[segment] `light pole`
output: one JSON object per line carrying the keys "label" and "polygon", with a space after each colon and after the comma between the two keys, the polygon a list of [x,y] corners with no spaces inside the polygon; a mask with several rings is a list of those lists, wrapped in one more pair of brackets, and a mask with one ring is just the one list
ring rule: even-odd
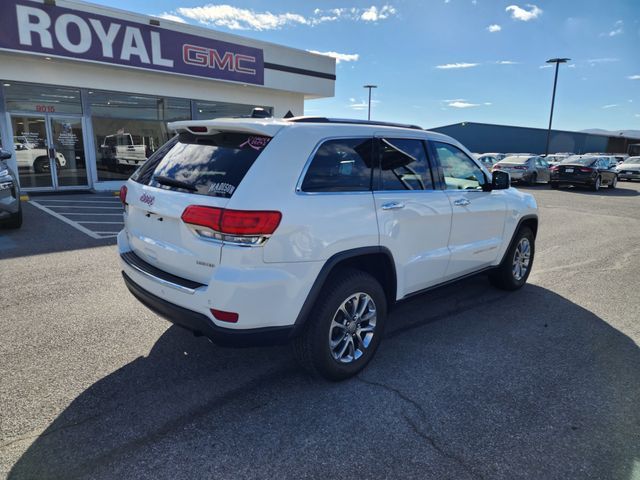
{"label": "light pole", "polygon": [[371,93],[372,89],[377,88],[377,85],[364,85],[363,87],[368,89],[369,90],[368,95],[368,120],[370,120],[371,116],[370,117],[371,109]]}
{"label": "light pole", "polygon": [[571,59],[567,58],[553,58],[546,61],[546,63],[555,63],[555,72],[553,90],[552,98],[550,116],[546,144],[545,153],[545,157],[548,156],[549,152],[550,137],[552,125],[553,114],[557,82],[559,66],[562,63],[566,63]]}

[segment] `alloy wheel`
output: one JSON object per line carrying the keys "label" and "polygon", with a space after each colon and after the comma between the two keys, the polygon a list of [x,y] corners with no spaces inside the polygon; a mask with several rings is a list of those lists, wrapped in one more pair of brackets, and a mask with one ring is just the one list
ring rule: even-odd
{"label": "alloy wheel", "polygon": [[519,242],[516,248],[513,259],[512,270],[513,276],[516,281],[520,281],[526,274],[529,268],[531,253],[531,245],[528,238],[524,237]]}
{"label": "alloy wheel", "polygon": [[333,316],[329,332],[329,346],[333,359],[341,363],[350,363],[360,359],[370,345],[375,334],[377,315],[376,305],[370,295],[362,292],[358,292],[349,296],[339,307]]}

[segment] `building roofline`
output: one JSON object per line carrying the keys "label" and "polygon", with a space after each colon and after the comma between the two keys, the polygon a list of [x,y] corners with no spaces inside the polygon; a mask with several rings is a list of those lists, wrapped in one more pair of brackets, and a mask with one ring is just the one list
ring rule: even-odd
{"label": "building roofline", "polygon": [[[456,123],[430,128],[430,130],[458,126],[463,126],[466,124],[481,125],[495,127],[513,128],[531,130],[536,130],[544,132],[548,130],[543,128],[509,125],[485,123],[481,122],[458,122]],[[574,134],[578,134],[609,138],[620,138],[640,141],[640,138],[636,137],[623,136],[619,135],[611,135],[594,133],[575,131],[562,130],[552,129],[552,132]]]}

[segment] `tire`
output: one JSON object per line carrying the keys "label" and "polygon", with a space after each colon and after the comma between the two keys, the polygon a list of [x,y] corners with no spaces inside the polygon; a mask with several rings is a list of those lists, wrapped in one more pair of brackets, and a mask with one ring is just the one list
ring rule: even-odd
{"label": "tire", "polygon": [[550,187],[553,189],[558,189],[559,187],[559,183],[555,182],[550,182]]}
{"label": "tire", "polygon": [[592,190],[597,192],[598,191],[600,190],[601,182],[601,178],[602,177],[598,176],[595,181],[593,187],[592,185]]}
{"label": "tire", "polygon": [[20,207],[18,211],[10,216],[9,218],[2,223],[2,227],[3,226],[10,229],[17,229],[21,227],[23,221],[22,208]]}
{"label": "tire", "polygon": [[[502,262],[489,276],[490,282],[498,288],[511,291],[519,289],[526,283],[532,267],[535,253],[535,238],[532,231],[529,227],[521,227],[513,238],[512,242]],[[520,269],[516,269],[516,262],[519,262]],[[526,246],[528,242],[528,257]]]}
{"label": "tire", "polygon": [[[357,374],[365,367],[375,354],[383,335],[387,309],[386,297],[383,288],[375,278],[367,273],[356,269],[340,269],[328,279],[305,324],[303,332],[293,340],[294,355],[303,368],[312,375],[334,381],[344,380]],[[358,307],[366,308],[359,318],[350,316],[352,306],[357,311]],[[362,332],[366,332],[363,339]]]}
{"label": "tire", "polygon": [[50,168],[49,159],[48,157],[39,157],[34,160],[33,167],[35,172],[38,173],[44,173],[49,172]]}
{"label": "tire", "polygon": [[614,176],[612,181],[608,186],[609,189],[615,189],[617,185],[617,180],[618,182],[617,176]]}

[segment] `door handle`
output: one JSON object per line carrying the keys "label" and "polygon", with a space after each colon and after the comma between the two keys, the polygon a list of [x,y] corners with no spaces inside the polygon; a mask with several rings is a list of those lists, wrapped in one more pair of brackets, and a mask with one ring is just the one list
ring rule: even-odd
{"label": "door handle", "polygon": [[382,210],[389,210],[400,209],[405,207],[405,203],[395,202],[388,202],[390,203],[386,203],[381,206]]}
{"label": "door handle", "polygon": [[471,203],[469,200],[462,198],[463,199],[458,199],[453,202],[455,206],[466,206],[470,204]]}

